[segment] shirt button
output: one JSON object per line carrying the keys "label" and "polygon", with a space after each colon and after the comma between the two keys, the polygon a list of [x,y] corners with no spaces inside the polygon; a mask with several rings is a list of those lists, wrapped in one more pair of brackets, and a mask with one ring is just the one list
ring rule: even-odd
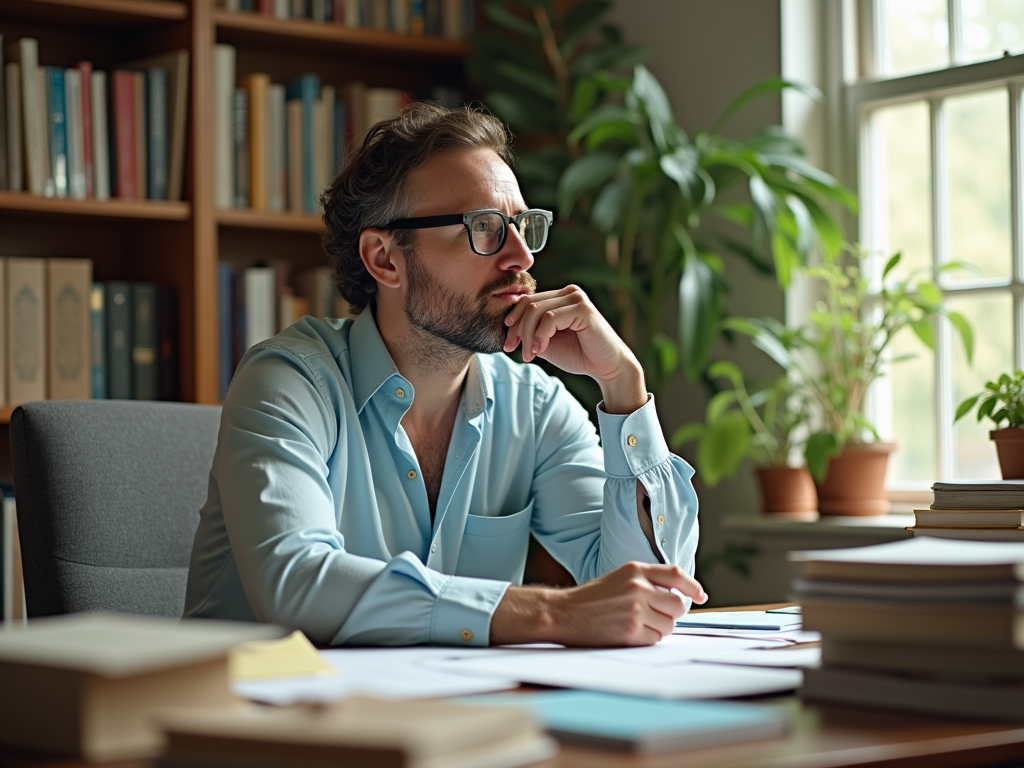
{"label": "shirt button", "polygon": [[400,398],[404,398],[405,394],[405,390],[400,387],[395,390],[395,392],[396,396]]}
{"label": "shirt button", "polygon": [[437,544],[433,543],[430,548],[431,553],[436,553],[437,549]]}
{"label": "shirt button", "polygon": [[408,479],[412,480],[416,479],[417,475],[416,471],[414,470],[408,470],[407,475]]}
{"label": "shirt button", "polygon": [[657,522],[660,524],[663,524],[665,519],[663,515],[659,515],[657,518]]}
{"label": "shirt button", "polygon": [[668,541],[667,538],[663,538],[661,541],[662,546],[667,546]]}
{"label": "shirt button", "polygon": [[473,633],[468,629],[463,629],[460,633],[461,639],[467,642],[473,640]]}
{"label": "shirt button", "polygon": [[629,435],[627,439],[627,442],[630,447],[636,446],[637,442],[637,438],[633,435]]}

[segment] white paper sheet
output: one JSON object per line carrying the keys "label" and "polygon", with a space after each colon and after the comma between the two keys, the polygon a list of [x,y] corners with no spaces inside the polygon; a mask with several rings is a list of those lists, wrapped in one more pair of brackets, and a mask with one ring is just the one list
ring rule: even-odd
{"label": "white paper sheet", "polygon": [[677,627],[673,630],[673,635],[698,636],[729,638],[737,638],[761,641],[765,647],[772,644],[794,644],[821,641],[820,633],[808,630],[796,630],[784,632],[769,632],[746,630],[732,630],[690,627]]}
{"label": "white paper sheet", "polygon": [[797,668],[816,665],[820,663],[821,657],[821,650],[819,646],[809,648],[797,648],[789,650],[773,649],[749,649],[709,655],[700,657],[694,660],[703,663],[708,663],[775,668]]}
{"label": "white paper sheet", "polygon": [[[334,649],[321,652],[322,656],[340,671],[333,677],[300,677],[271,680],[234,682],[233,688],[237,695],[256,701],[280,705],[298,702],[324,702],[355,695],[366,695],[388,699],[408,699],[459,696],[517,688],[518,682],[511,677],[469,676],[452,671],[428,666],[427,659],[453,658],[467,652],[461,649],[439,648],[389,648],[385,649]],[[498,651],[478,648],[472,655],[481,657]]]}
{"label": "white paper sheet", "polygon": [[770,613],[763,611],[721,611],[686,615],[677,620],[677,626],[692,627],[707,627],[731,630],[752,630],[766,632],[780,632],[800,629],[802,624],[801,616],[792,614]]}

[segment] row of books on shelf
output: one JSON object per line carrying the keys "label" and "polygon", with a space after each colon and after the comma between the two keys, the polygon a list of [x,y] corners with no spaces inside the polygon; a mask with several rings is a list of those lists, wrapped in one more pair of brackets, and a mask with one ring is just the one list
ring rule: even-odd
{"label": "row of books on shelf", "polygon": [[188,50],[177,50],[127,62],[111,72],[95,70],[88,60],[69,68],[41,65],[38,41],[25,36],[5,46],[0,34],[4,76],[0,85],[0,189],[60,198],[108,200],[111,196],[126,199],[181,200],[184,165],[189,57]]}
{"label": "row of books on shelf", "polygon": [[[218,207],[308,213],[318,212],[320,194],[342,166],[352,143],[376,122],[391,117],[413,98],[412,94],[395,88],[369,87],[359,81],[338,85],[322,84],[317,73],[306,73],[286,83],[274,83],[268,73],[254,72],[236,79],[236,48],[222,43],[215,47],[215,199]],[[462,95],[457,89],[435,88],[427,96],[450,105],[461,105]]]}
{"label": "row of books on shelf", "polygon": [[914,535],[981,541],[1024,541],[1024,480],[1012,480],[996,481],[970,481],[936,482],[932,487],[934,498],[929,508],[915,510],[915,526],[911,529]]}
{"label": "row of books on shelf", "polygon": [[326,266],[304,269],[292,276],[289,262],[278,260],[269,265],[252,266],[236,273],[230,262],[219,262],[219,376],[221,400],[226,394],[228,385],[240,359],[248,348],[275,335],[306,315],[322,318],[344,317],[349,314],[348,305],[337,292],[330,268]]}
{"label": "row of books on shelf", "polygon": [[352,28],[370,28],[393,31],[402,34],[442,36],[449,39],[463,39],[478,29],[478,5],[476,0],[218,0],[218,6],[231,11],[253,12],[280,20],[301,19],[337,24]]}
{"label": "row of books on shelf", "polygon": [[13,405],[36,400],[106,398],[129,399],[178,399],[176,299],[173,289],[146,282],[93,282],[91,260],[64,258],[0,258],[0,322],[4,327],[0,337],[0,358],[5,373],[0,386],[0,402]]}

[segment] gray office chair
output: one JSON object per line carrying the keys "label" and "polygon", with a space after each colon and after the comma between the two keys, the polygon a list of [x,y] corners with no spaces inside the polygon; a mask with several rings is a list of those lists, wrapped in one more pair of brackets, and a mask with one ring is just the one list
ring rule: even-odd
{"label": "gray office chair", "polygon": [[28,617],[96,610],[179,618],[183,612],[188,563],[199,511],[206,497],[209,473],[218,435],[220,412],[218,407],[155,402],[149,401],[36,401],[17,408],[11,417],[10,434],[18,524],[22,551]]}

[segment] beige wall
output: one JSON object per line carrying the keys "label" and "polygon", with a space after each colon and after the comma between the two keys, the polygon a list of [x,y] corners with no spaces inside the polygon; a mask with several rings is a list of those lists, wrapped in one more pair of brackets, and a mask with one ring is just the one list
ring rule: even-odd
{"label": "beige wall", "polygon": [[[665,87],[679,122],[690,133],[709,128],[724,108],[747,86],[782,74],[780,0],[619,0],[612,18],[623,27],[627,41],[651,45],[654,54],[647,64]],[[714,489],[705,489],[697,478],[696,485],[700,501],[701,555],[721,550],[728,535],[720,526],[724,515],[757,515],[759,503],[751,466],[743,467],[734,480],[726,480]],[[732,604],[783,599],[785,577],[779,566],[779,553],[754,559],[754,575],[750,580],[719,564],[701,575],[714,604]],[[784,316],[785,298],[772,279],[755,273],[739,260],[728,261],[729,276],[735,287],[728,306],[735,314]],[[680,381],[671,387],[658,408],[667,432],[684,421],[702,419],[706,398],[703,388]],[[770,95],[751,103],[725,126],[725,134],[744,137],[764,126],[782,122],[782,98]],[[762,354],[743,344],[732,348],[722,344],[715,354],[735,360],[748,374],[767,375],[773,370]],[[684,458],[691,458],[692,451],[683,451]]]}

